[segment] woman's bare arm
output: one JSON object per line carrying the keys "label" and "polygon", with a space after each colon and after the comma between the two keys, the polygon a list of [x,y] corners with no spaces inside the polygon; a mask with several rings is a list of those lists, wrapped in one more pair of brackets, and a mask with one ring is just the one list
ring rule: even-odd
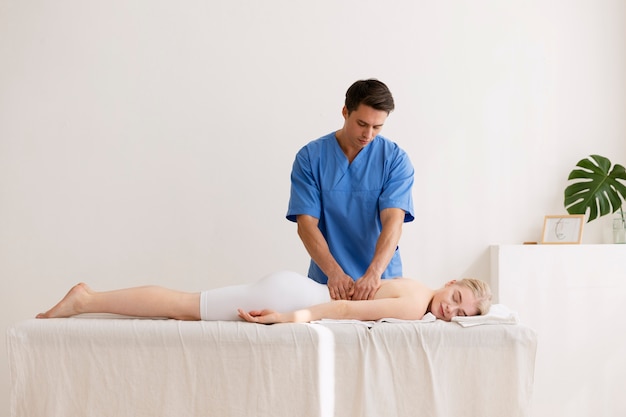
{"label": "woman's bare arm", "polygon": [[291,312],[283,313],[267,310],[246,312],[239,309],[239,316],[243,319],[250,322],[266,324],[289,322],[301,323],[324,319],[337,319],[376,320],[388,317],[410,320],[420,320],[426,312],[426,306],[421,306],[411,297],[398,297],[373,300],[362,300],[358,301],[338,300],[305,308]]}

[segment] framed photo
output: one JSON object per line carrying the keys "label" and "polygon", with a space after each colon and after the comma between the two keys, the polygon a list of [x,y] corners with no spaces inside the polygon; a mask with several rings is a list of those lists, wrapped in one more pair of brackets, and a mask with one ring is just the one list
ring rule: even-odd
{"label": "framed photo", "polygon": [[582,241],[582,236],[584,220],[584,215],[545,215],[541,244],[580,244]]}

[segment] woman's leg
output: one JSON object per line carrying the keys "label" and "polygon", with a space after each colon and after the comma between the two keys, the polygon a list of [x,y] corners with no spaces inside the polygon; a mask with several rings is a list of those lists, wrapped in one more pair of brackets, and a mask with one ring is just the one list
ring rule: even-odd
{"label": "woman's leg", "polygon": [[236,321],[241,320],[236,309],[240,308],[246,311],[269,309],[281,312],[286,312],[328,302],[330,298],[327,286],[316,282],[309,278],[294,272],[282,271],[265,276],[255,283],[219,288],[202,292],[200,306],[202,320],[213,320]]}
{"label": "woman's leg", "polygon": [[73,287],[59,303],[45,313],[39,314],[36,318],[50,318],[69,317],[77,314],[88,313],[109,313],[141,317],[162,317],[185,320],[200,320],[200,293],[189,293],[153,286],[140,287],[104,292],[97,292],[92,290],[85,284],[81,283]]}
{"label": "woman's leg", "polygon": [[252,284],[230,286],[197,293],[189,293],[153,286],[132,288],[103,292],[92,291],[87,285],[81,283],[72,288],[62,300],[50,310],[37,316],[39,318],[52,318],[67,317],[84,313],[109,313],[140,317],[164,317],[185,320],[218,320],[239,321],[238,307],[246,311],[265,309],[271,309],[283,312],[291,311],[331,301],[327,287],[295,272],[282,271],[267,276]]}

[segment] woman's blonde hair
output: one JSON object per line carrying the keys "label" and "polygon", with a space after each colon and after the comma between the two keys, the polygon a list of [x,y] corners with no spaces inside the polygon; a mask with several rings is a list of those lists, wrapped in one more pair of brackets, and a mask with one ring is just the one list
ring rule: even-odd
{"label": "woman's blonde hair", "polygon": [[477,301],[477,306],[479,313],[478,315],[482,315],[487,314],[491,306],[492,295],[491,290],[488,284],[484,281],[472,278],[465,278],[456,282],[456,284],[465,286],[471,290],[475,297]]}

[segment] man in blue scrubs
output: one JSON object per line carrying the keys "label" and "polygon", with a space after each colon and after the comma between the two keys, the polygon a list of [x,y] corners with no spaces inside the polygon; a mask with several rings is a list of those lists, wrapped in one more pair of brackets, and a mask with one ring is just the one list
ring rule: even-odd
{"label": "man in blue scrubs", "polygon": [[389,114],[394,108],[393,97],[385,84],[375,79],[356,81],[348,90],[342,112],[344,123],[342,128],[307,144],[296,155],[291,176],[291,193],[287,215],[288,220],[297,222],[299,235],[311,258],[308,276],[318,282],[327,283],[332,299],[372,299],[380,285],[381,279],[402,276],[402,265],[398,247],[403,223],[414,220],[412,196],[414,170],[406,153],[394,143],[379,134]]}

